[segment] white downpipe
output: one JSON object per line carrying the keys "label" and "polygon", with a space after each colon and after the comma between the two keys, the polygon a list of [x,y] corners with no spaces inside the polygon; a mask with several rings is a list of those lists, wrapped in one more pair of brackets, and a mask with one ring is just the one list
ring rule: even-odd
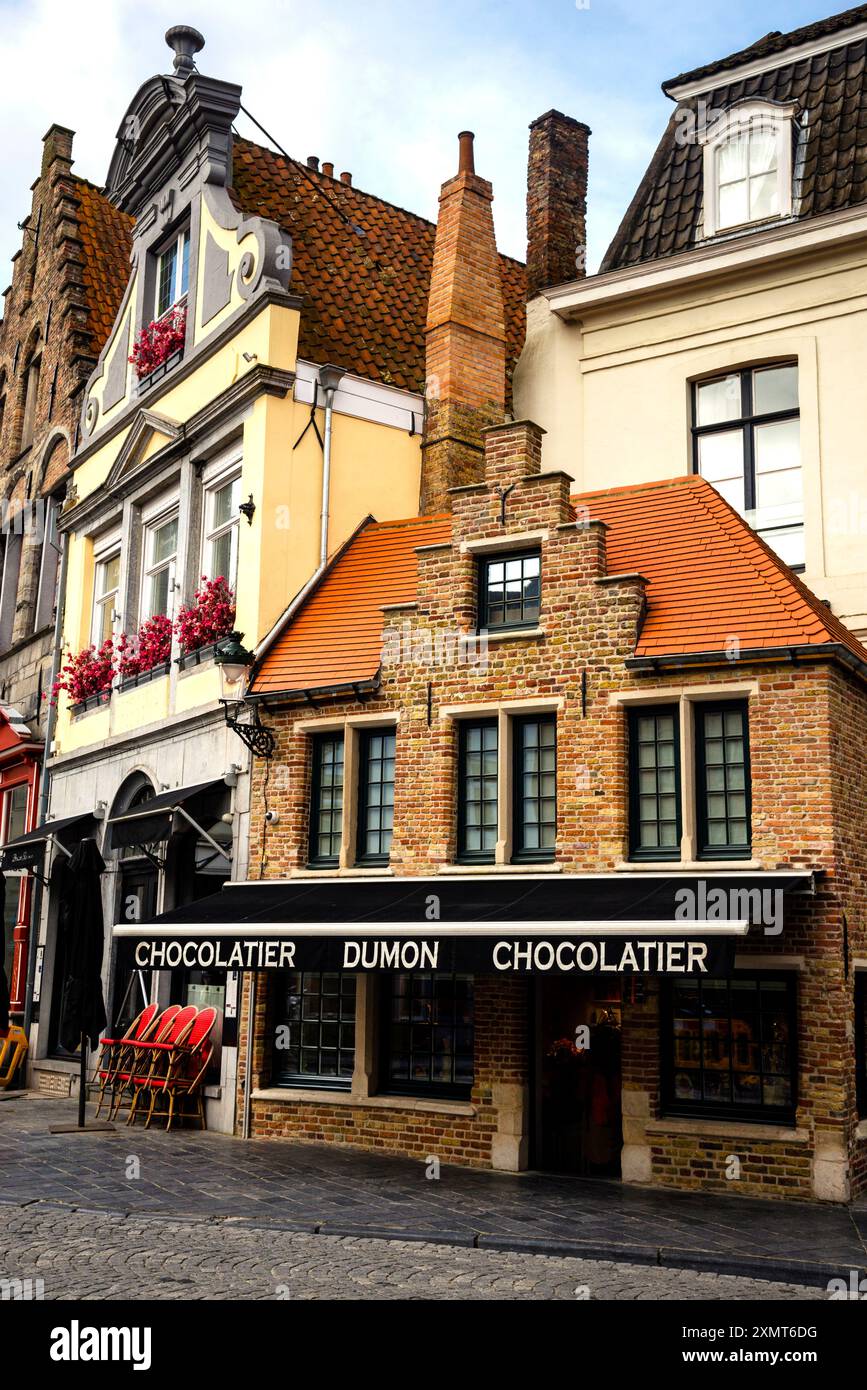
{"label": "white downpipe", "polygon": [[344,374],[344,370],[330,365],[320,368],[319,382],[325,394],[325,421],[323,455],[322,495],[319,563],[320,569],[326,565],[328,557],[328,538],[330,503],[331,462],[333,410],[335,393]]}

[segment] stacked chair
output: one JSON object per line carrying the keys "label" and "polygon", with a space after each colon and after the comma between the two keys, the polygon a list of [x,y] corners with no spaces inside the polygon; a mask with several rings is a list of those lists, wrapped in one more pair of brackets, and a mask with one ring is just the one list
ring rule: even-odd
{"label": "stacked chair", "polygon": [[[172,1005],[157,1016],[157,1005],[149,1005],[132,1023],[120,1039],[103,1039],[97,1073],[100,1100],[97,1115],[107,1099],[111,1119],[117,1118],[125,1102],[129,1104],[128,1125],[132,1125],[147,1106],[146,1129],[155,1116],[165,1117],[167,1131],[176,1118],[194,1115],[205,1128],[202,1087],[214,1050],[212,1035],[218,1016],[216,1008]],[[195,1108],[191,1111],[185,1109],[192,1101]],[[157,1101],[165,1102],[158,1108]]]}

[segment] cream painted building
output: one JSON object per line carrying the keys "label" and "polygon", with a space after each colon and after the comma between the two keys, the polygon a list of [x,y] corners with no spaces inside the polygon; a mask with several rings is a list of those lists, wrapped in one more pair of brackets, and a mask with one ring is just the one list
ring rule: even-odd
{"label": "cream painted building", "polygon": [[663,85],[677,107],[598,274],[545,288],[528,304],[528,337],[515,374],[515,413],[545,426],[547,465],[570,472],[582,491],[700,471],[860,636],[867,632],[867,156],[865,143],[867,6],[787,35],[780,35]]}

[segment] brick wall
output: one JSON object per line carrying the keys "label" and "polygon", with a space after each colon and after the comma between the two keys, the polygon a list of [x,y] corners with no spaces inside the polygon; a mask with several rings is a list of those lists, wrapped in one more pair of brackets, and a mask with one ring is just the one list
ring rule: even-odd
{"label": "brick wall", "polygon": [[[266,876],[286,876],[306,865],[309,792],[309,735],[298,728],[299,720],[398,711],[395,823],[391,860],[393,874],[434,875],[455,858],[457,729],[447,706],[558,697],[558,868],[565,873],[613,872],[629,853],[626,711],[609,697],[616,692],[706,688],[755,685],[750,700],[753,855],[766,869],[815,869],[820,875],[815,896],[790,900],[782,936],[754,936],[737,951],[771,969],[775,961],[798,962],[799,1097],[794,1125],[778,1131],[739,1122],[723,1134],[662,1115],[658,981],[647,980],[644,999],[623,1007],[624,1175],[634,1181],[767,1195],[841,1197],[864,1182],[863,1144],[856,1153],[851,963],[847,979],[844,944],[845,913],[850,955],[867,955],[865,935],[864,782],[860,762],[867,725],[867,701],[856,678],[827,661],[728,665],[650,675],[627,670],[646,598],[641,576],[607,576],[604,525],[573,520],[568,477],[541,472],[541,430],[523,421],[489,431],[487,481],[452,492],[453,542],[419,551],[417,603],[399,614],[410,635],[408,660],[384,669],[381,689],[372,700],[269,713],[279,741],[274,766],[254,765],[251,863]],[[543,633],[490,644],[486,667],[435,664],[424,636],[475,627],[475,557],[468,543],[502,537],[501,490],[508,487],[505,532],[542,535]],[[475,1133],[483,1148],[467,1150],[462,1125],[439,1137],[460,1162],[497,1161],[489,1116],[501,1135],[527,1105],[527,1004],[500,981],[479,983]],[[433,1143],[427,1118],[416,1132],[402,1119],[369,1111],[342,1118],[328,1114],[342,1141],[416,1152]],[[256,1121],[270,1133],[324,1135],[326,1103],[310,1108],[257,1102]],[[729,1154],[739,1157],[740,1179],[725,1176]],[[266,827],[262,816],[266,805],[281,812],[279,823]],[[582,674],[586,674],[586,713],[582,706]]]}
{"label": "brick wall", "polygon": [[530,299],[542,289],[583,277],[586,273],[586,203],[588,172],[588,126],[552,109],[530,125],[527,186],[527,295]]}

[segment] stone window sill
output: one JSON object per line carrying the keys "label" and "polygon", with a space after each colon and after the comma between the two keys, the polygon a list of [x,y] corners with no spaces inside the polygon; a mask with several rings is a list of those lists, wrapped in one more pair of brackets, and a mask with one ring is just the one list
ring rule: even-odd
{"label": "stone window sill", "polygon": [[764,869],[764,861],[756,860],[697,860],[639,860],[634,861],[620,861],[615,864],[615,871],[625,873],[664,872],[669,875],[681,872],[709,872],[718,873],[728,871],[759,871]]}
{"label": "stone window sill", "polygon": [[647,1135],[692,1135],[702,1138],[769,1140],[788,1144],[809,1145],[812,1139],[809,1130],[765,1123],[753,1123],[749,1121],[669,1117],[644,1122]]}
{"label": "stone window sill", "polygon": [[290,870],[290,878],[310,880],[326,878],[388,877],[394,876],[393,868],[385,867],[348,866],[343,868],[336,868],[316,869],[310,868],[294,869]]}
{"label": "stone window sill", "polygon": [[263,1088],[252,1091],[252,1100],[286,1104],[311,1103],[369,1109],[387,1109],[407,1111],[419,1111],[459,1116],[475,1116],[478,1108],[471,1102],[384,1095],[360,1096],[348,1091],[278,1087]]}
{"label": "stone window sill", "polygon": [[529,639],[544,638],[546,634],[546,629],[538,627],[495,630],[483,630],[477,634],[477,638],[484,638],[488,644]]}
{"label": "stone window sill", "polygon": [[462,877],[468,875],[521,875],[554,874],[562,872],[562,864],[542,861],[537,863],[530,862],[517,864],[450,864],[438,866],[438,875]]}

